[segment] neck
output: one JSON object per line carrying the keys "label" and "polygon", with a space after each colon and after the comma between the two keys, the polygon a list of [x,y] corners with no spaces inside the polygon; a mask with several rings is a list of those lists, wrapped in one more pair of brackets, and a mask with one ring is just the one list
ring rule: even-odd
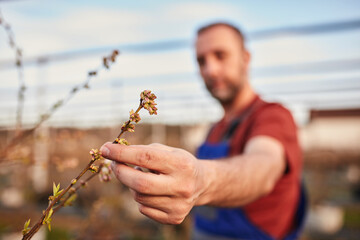
{"label": "neck", "polygon": [[224,116],[225,121],[228,120],[232,119],[237,113],[249,105],[254,98],[256,94],[255,93],[249,84],[245,84],[244,86],[237,95],[233,101],[227,104],[222,104],[225,113]]}

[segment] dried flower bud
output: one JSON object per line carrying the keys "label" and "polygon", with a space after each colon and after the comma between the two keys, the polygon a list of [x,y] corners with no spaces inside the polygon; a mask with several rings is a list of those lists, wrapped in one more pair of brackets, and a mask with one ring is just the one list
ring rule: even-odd
{"label": "dried flower bud", "polygon": [[71,92],[74,93],[75,93],[79,90],[78,87],[74,87]]}
{"label": "dried flower bud", "polygon": [[116,61],[116,58],[119,53],[119,51],[118,50],[114,50],[112,53],[111,57],[110,55],[110,59],[113,63],[114,62]]}
{"label": "dried flower bud", "polygon": [[111,180],[111,176],[109,175],[99,175],[99,178],[101,182],[109,182]]}
{"label": "dried flower bud", "polygon": [[101,169],[101,170],[99,174],[99,178],[101,182],[107,182],[111,180],[111,173],[112,171],[110,166],[110,162],[106,163],[105,163]]}
{"label": "dried flower bud", "polygon": [[99,168],[98,166],[93,165],[92,164],[89,168],[90,171],[94,173],[98,172]]}
{"label": "dried flower bud", "polygon": [[129,145],[128,141],[126,139],[120,138],[122,139],[116,138],[114,142],[122,145]]}
{"label": "dried flower bud", "polygon": [[22,50],[18,48],[16,49],[16,53],[20,58],[22,55]]}
{"label": "dried flower bud", "polygon": [[91,149],[90,152],[89,152],[92,157],[93,162],[94,161],[99,160],[102,158],[101,153],[98,149]]}
{"label": "dried flower bud", "polygon": [[41,120],[42,121],[48,120],[47,119],[51,116],[48,114],[43,114],[40,116]]}
{"label": "dried flower bud", "polygon": [[132,110],[130,112],[130,121],[137,123],[141,120],[139,113],[137,113]]}
{"label": "dried flower bud", "polygon": [[135,130],[135,125],[130,123],[131,122],[126,122],[128,123],[124,123],[121,129],[122,131],[126,132],[126,131],[130,132],[134,132]]}
{"label": "dried flower bud", "polygon": [[150,91],[152,90],[143,90],[145,91],[141,92],[140,96],[142,100],[147,100],[145,101],[154,100],[157,98],[155,94]]}
{"label": "dried flower bud", "polygon": [[15,47],[15,43],[13,39],[9,39],[9,44],[11,48],[14,48]]}
{"label": "dried flower bud", "polygon": [[90,76],[94,76],[97,75],[97,71],[92,71],[88,72],[89,77]]}
{"label": "dried flower bud", "polygon": [[157,98],[156,95],[149,90],[144,90],[140,95],[142,101],[141,103],[144,108],[148,111],[150,115],[157,114],[157,110],[156,105],[157,105],[154,100]]}
{"label": "dried flower bud", "polygon": [[52,107],[52,109],[54,109],[59,108],[62,104],[63,106],[64,101],[63,103],[63,100],[60,100],[56,102]]}
{"label": "dried flower bud", "polygon": [[71,193],[75,193],[76,192],[76,188],[72,187],[71,187],[68,192]]}
{"label": "dried flower bud", "polygon": [[145,102],[143,105],[143,106],[147,111],[148,109],[149,114],[152,115],[154,114],[157,115],[157,108],[155,107],[156,103],[152,102]]}
{"label": "dried flower bud", "polygon": [[81,187],[85,188],[88,184],[88,183],[82,180],[80,181]]}
{"label": "dried flower bud", "polygon": [[144,90],[142,93],[141,91],[140,98],[144,101],[147,96],[149,92],[152,92],[149,90]]}
{"label": "dried flower bud", "polygon": [[108,69],[109,69],[108,59],[105,57],[103,59],[103,66]]}
{"label": "dried flower bud", "polygon": [[115,62],[116,58],[116,54],[115,56],[114,54],[110,56],[110,60],[113,62]]}

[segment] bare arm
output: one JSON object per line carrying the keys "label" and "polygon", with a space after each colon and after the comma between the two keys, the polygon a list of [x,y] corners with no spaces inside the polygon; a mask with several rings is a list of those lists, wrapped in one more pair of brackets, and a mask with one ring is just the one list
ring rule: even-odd
{"label": "bare arm", "polygon": [[[270,192],[277,181],[283,173],[285,168],[284,150],[281,144],[275,139],[264,136],[253,137],[246,146],[244,154],[239,156],[220,160],[198,160],[191,154],[181,149],[173,148],[158,144],[146,146],[124,146],[106,143],[102,148],[103,156],[118,162],[112,166],[116,177],[132,191],[134,198],[139,204],[139,211],[149,217],[162,223],[177,224],[181,223],[194,205],[240,206]],[[141,172],[121,163],[128,163],[154,170],[158,174]]]}
{"label": "bare arm", "polygon": [[210,160],[206,161],[201,161],[202,163],[206,178],[204,191],[199,198],[195,205],[210,205],[230,207],[239,206],[243,205],[271,192],[277,181],[284,172],[286,164],[284,151],[281,143],[274,139],[266,136],[260,136],[252,138],[245,147],[244,154],[217,161]]}

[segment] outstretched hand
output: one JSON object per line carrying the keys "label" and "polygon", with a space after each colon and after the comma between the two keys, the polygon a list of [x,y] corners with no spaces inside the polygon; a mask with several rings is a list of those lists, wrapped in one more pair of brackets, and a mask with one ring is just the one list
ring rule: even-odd
{"label": "outstretched hand", "polygon": [[[126,146],[117,144],[105,143],[100,150],[105,158],[113,160],[112,169],[117,179],[129,188],[133,194],[134,200],[138,203],[139,211],[143,214],[159,222],[167,224],[180,224],[188,214],[196,202],[203,188],[202,173],[200,162],[190,153],[182,149],[174,148],[159,144]],[[149,169],[151,172],[146,172],[140,171],[129,166],[127,164],[133,165]]]}

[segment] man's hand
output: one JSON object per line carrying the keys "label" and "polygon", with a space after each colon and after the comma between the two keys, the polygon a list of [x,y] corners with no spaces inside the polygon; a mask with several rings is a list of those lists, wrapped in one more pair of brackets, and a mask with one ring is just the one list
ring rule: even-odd
{"label": "man's hand", "polygon": [[[202,183],[202,173],[200,165],[196,158],[185,150],[168,147],[160,144],[124,146],[117,144],[105,143],[100,150],[105,158],[113,160],[112,168],[118,180],[130,188],[134,198],[139,205],[139,211],[143,214],[159,222],[167,224],[180,224],[188,214],[196,202],[203,188]],[[145,172],[137,170],[124,164],[135,165],[149,169],[152,172]]]}
{"label": "man's hand", "polygon": [[[249,140],[243,154],[217,160],[203,160],[199,161],[187,151],[158,144],[125,146],[117,144],[106,143],[100,150],[103,156],[114,161],[113,170],[118,180],[131,189],[135,200],[139,203],[139,211],[145,215],[161,223],[178,224],[182,222],[194,205],[210,205],[224,207],[237,207],[242,206],[270,193],[280,178],[284,173],[286,165],[285,154],[281,143],[271,137],[263,136],[258,136]],[[126,165],[127,164],[148,168],[150,172],[140,171]]]}

